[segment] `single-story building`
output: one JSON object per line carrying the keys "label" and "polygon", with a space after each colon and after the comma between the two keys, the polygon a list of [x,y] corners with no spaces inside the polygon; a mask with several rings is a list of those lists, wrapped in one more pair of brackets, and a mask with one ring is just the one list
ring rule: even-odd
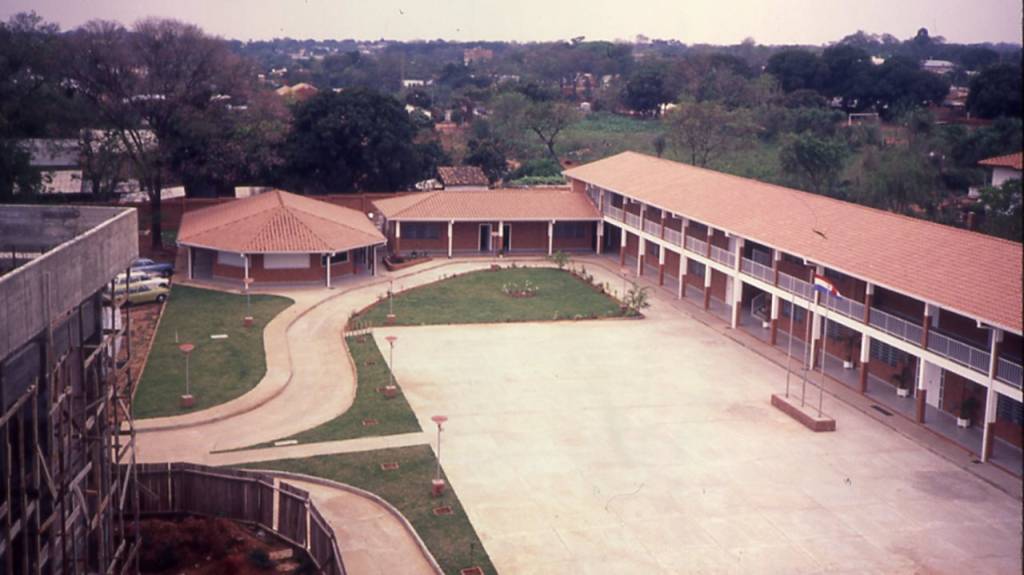
{"label": "single-story building", "polygon": [[484,171],[479,166],[441,166],[437,168],[438,179],[442,188],[452,191],[476,191],[488,189],[490,183]]}
{"label": "single-story building", "polygon": [[1001,156],[983,159],[978,164],[992,169],[991,186],[1000,186],[1007,181],[1015,179],[1020,180],[1022,175],[1022,168],[1024,168],[1024,152],[1018,152]]}
{"label": "single-story building", "polygon": [[510,253],[552,253],[556,251],[594,251],[601,214],[586,195],[565,189],[511,189],[452,193],[443,190],[410,194],[374,201],[383,219],[390,252],[394,254],[457,255]]}
{"label": "single-story building", "polygon": [[387,240],[363,212],[279,190],[268,192],[184,214],[177,238],[178,246],[187,250],[188,278],[236,280],[244,284],[249,277],[255,283],[283,283],[324,282],[329,288],[333,279],[345,274],[376,273],[376,249]]}

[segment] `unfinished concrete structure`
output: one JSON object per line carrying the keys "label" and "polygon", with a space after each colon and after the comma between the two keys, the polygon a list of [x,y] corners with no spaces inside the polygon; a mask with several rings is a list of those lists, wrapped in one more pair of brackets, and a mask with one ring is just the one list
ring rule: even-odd
{"label": "unfinished concrete structure", "polygon": [[[103,288],[137,256],[137,215],[134,209],[91,207],[0,206],[0,365],[0,570],[6,573],[137,573],[137,535],[138,497],[134,475],[134,436],[128,404],[131,376],[118,371],[130,349],[122,345],[120,309],[103,299]],[[118,389],[118,376],[127,383]]]}

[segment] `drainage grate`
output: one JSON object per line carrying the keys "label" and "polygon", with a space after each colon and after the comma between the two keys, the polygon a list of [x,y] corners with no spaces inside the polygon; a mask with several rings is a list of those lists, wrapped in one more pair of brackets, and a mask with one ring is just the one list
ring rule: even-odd
{"label": "drainage grate", "polygon": [[872,407],[871,408],[877,411],[886,416],[891,416],[894,414],[893,413],[879,406],[879,405],[874,404],[870,406]]}
{"label": "drainage grate", "polygon": [[438,516],[449,515],[453,515],[453,510],[451,506],[443,506],[437,507],[433,509],[433,514]]}

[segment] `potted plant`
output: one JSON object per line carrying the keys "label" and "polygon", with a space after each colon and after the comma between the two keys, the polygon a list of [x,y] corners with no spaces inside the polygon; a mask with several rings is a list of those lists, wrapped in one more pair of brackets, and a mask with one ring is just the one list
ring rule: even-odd
{"label": "potted plant", "polygon": [[908,365],[904,365],[900,370],[892,375],[891,379],[897,387],[897,395],[900,397],[909,397],[910,393],[910,385],[912,378]]}
{"label": "potted plant", "polygon": [[961,402],[959,408],[959,413],[957,419],[957,427],[962,428],[966,428],[970,427],[974,413],[977,408],[977,400],[972,396],[966,396]]}

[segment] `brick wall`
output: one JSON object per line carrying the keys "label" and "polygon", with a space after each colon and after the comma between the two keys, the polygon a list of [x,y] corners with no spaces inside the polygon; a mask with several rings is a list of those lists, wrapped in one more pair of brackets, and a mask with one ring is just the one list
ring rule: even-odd
{"label": "brick wall", "polygon": [[680,262],[680,255],[671,250],[666,250],[665,259],[665,273],[666,277],[674,278],[678,278]]}
{"label": "brick wall", "polygon": [[728,281],[728,277],[719,271],[709,267],[707,268],[711,273],[711,287],[710,292],[712,297],[724,301],[726,298],[726,285]]}

